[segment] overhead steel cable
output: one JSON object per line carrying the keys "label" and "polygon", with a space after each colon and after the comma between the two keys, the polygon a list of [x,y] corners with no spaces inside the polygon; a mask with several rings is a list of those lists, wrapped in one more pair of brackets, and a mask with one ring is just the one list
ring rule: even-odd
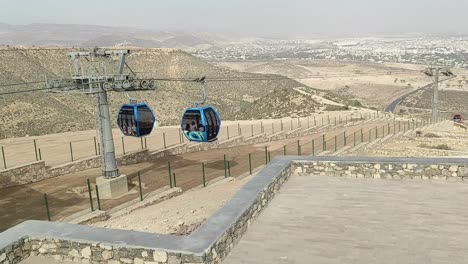
{"label": "overhead steel cable", "polygon": [[7,87],[16,86],[27,85],[34,84],[45,83],[45,81],[32,81],[30,82],[15,83],[9,84],[0,84],[0,87]]}
{"label": "overhead steel cable", "polygon": [[[281,80],[314,79],[318,78],[320,79],[344,77],[374,76],[381,76],[390,75],[387,73],[375,73],[371,74],[361,73],[354,74],[341,74],[319,75],[315,74],[307,75],[295,76],[297,77],[291,76],[271,75],[263,77],[259,76],[243,77],[207,77],[206,80],[210,82],[223,82],[246,81],[268,81]],[[164,81],[171,82],[195,82],[200,78],[196,77],[185,77],[181,78],[143,78],[142,80]],[[70,86],[61,86],[63,87],[43,88],[30,89],[26,90],[14,91],[0,93],[0,96],[5,95],[24,93],[40,91],[59,89],[68,87]],[[26,85],[45,83],[45,81],[31,81],[33,82],[28,82],[8,84],[1,84],[0,87],[8,87]],[[398,74],[393,72],[390,74]]]}

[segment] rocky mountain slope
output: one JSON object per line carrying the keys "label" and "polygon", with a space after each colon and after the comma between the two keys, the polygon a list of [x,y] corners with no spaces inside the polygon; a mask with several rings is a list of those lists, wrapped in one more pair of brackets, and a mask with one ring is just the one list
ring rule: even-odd
{"label": "rocky mountain slope", "polygon": [[56,24],[50,24],[38,23],[23,25],[12,25],[0,23],[0,45],[51,46],[62,46],[66,47],[75,46],[79,47],[110,46],[126,45],[130,46],[150,48],[192,48],[209,47],[214,44],[223,43],[225,38],[213,34],[176,31],[162,31],[138,28],[116,27],[92,25]]}
{"label": "rocky mountain slope", "polygon": [[[0,96],[0,138],[15,137],[91,129],[96,128],[96,98],[92,95],[87,95],[35,92]],[[256,107],[256,112],[248,115],[238,114],[254,107],[254,101],[259,100],[267,101],[270,96],[276,97],[275,101],[281,104],[281,108],[288,108],[296,103],[288,103],[288,92],[296,93],[293,88],[305,86],[291,79],[282,79],[278,80],[232,81],[207,82],[208,96],[208,103],[217,108],[223,120],[246,117],[261,118],[271,111],[270,107],[260,108]],[[66,55],[72,49],[34,49],[2,48],[0,52],[0,92],[9,92],[28,89],[40,88],[40,84],[6,87],[1,85],[42,80],[46,77],[51,78],[71,78],[71,61]],[[238,72],[212,65],[179,50],[163,49],[133,50],[126,60],[133,71],[143,73],[147,76],[157,78],[177,78],[206,76],[210,78],[221,77],[264,77],[269,75]],[[200,86],[196,83],[159,81],[157,91],[129,93],[130,97],[148,103],[153,109],[160,123],[164,125],[178,124],[184,108],[188,107],[200,97]],[[124,94],[112,92],[109,96],[113,118],[115,118],[119,106],[129,100]],[[311,99],[297,105],[302,109],[313,109],[314,103]]]}

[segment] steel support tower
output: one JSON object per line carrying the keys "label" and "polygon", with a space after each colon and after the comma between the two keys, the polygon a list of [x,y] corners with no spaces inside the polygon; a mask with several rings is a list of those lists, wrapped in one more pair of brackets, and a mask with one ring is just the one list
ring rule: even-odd
{"label": "steel support tower", "polygon": [[[153,81],[149,79],[138,78],[126,63],[126,56],[131,52],[128,50],[104,50],[96,48],[90,51],[74,52],[67,53],[72,60],[74,72],[72,77],[68,79],[46,80],[46,87],[48,92],[73,92],[87,94],[96,94],[98,109],[98,121],[99,135],[101,146],[100,151],[102,170],[102,176],[108,179],[120,176],[116,160],[111,121],[107,92],[112,91],[118,92],[135,91],[154,90],[155,86]],[[107,66],[112,65],[116,67],[112,74],[107,74]],[[124,73],[125,65],[133,75]],[[113,65],[112,59],[117,60],[117,65]]]}

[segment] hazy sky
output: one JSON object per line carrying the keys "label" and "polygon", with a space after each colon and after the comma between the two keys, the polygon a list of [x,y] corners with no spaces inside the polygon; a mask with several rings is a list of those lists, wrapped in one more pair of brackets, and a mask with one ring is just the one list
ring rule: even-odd
{"label": "hazy sky", "polygon": [[47,23],[90,24],[138,27],[158,29],[178,29],[190,31],[202,31],[226,33],[235,33],[254,36],[274,36],[305,37],[317,34],[333,35],[340,34],[385,33],[457,33],[468,34],[468,0],[302,0],[147,0],[81,0],[77,1],[65,0],[1,0],[0,22],[12,24]]}

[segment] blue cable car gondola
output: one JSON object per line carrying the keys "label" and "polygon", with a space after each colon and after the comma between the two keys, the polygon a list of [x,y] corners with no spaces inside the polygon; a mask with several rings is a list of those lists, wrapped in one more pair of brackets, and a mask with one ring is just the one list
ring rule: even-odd
{"label": "blue cable car gondola", "polygon": [[147,104],[143,103],[131,103],[122,105],[119,111],[117,121],[119,127],[122,133],[127,136],[142,137],[150,134],[154,126],[155,120],[154,114],[151,109]]}
{"label": "blue cable car gondola", "polygon": [[200,142],[211,142],[216,141],[220,130],[221,122],[220,118],[218,114],[214,108],[210,106],[203,106],[206,100],[205,77],[203,77],[194,81],[198,82],[202,84],[202,101],[195,103],[195,107],[192,107],[185,110],[181,122],[181,129],[186,137],[189,141]]}
{"label": "blue cable car gondola", "polygon": [[201,107],[194,107],[186,109],[183,115],[181,126],[183,132],[186,137],[189,141],[202,142],[211,142],[216,140],[219,133],[220,129],[221,122],[218,114],[215,109],[210,106],[203,106]]}

